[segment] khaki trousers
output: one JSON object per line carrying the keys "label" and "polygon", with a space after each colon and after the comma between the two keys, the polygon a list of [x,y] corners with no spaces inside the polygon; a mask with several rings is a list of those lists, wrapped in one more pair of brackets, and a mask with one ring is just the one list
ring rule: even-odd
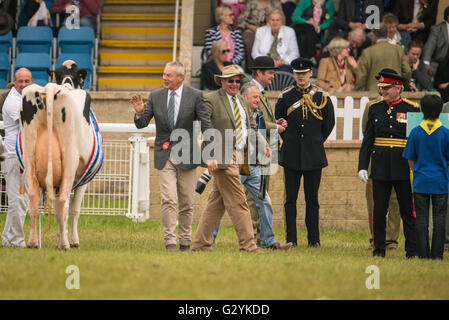
{"label": "khaki trousers", "polygon": [[[386,225],[386,241],[385,243],[388,248],[397,248],[398,244],[398,240],[400,232],[401,220],[398,202],[394,188],[393,187],[389,203]],[[368,215],[370,232],[371,236],[370,242],[372,242],[373,228],[373,200],[372,185],[372,181],[370,178],[366,186],[366,195]]]}
{"label": "khaki trousers", "polygon": [[[159,171],[161,198],[161,213],[162,225],[164,233],[164,239],[165,245],[177,245],[177,238],[175,234],[176,225],[178,221],[178,235],[180,245],[189,246],[191,242],[193,215],[194,193],[197,178],[196,169],[186,170],[182,170],[169,159],[168,159],[163,169]],[[175,213],[178,205],[178,215]]]}
{"label": "khaki trousers", "polygon": [[194,238],[192,250],[200,250],[211,251],[213,242],[213,231],[227,210],[236,232],[239,242],[239,250],[252,251],[258,248],[254,239],[250,213],[240,178],[239,169],[238,164],[232,163],[225,169],[218,169],[212,172],[213,180],[213,186],[206,206],[200,218],[197,231]]}

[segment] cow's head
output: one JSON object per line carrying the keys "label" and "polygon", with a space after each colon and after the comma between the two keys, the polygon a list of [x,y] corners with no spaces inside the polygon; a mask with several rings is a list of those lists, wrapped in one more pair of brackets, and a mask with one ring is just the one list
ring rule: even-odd
{"label": "cow's head", "polygon": [[82,89],[87,75],[87,71],[83,69],[79,68],[75,62],[71,60],[66,60],[58,69],[54,70],[47,69],[47,74],[51,77],[51,81],[61,85],[65,85],[71,89]]}

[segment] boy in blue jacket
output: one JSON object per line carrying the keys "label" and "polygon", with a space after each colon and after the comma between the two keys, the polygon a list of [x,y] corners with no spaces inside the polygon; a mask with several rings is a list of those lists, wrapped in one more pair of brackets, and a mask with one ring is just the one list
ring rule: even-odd
{"label": "boy in blue jacket", "polygon": [[[422,98],[420,103],[424,118],[420,125],[412,130],[402,156],[409,161],[410,168],[413,168],[413,181],[412,185],[416,215],[416,252],[419,258],[443,259],[445,232],[445,221],[446,217],[449,187],[449,171],[448,167],[449,155],[449,129],[443,127],[439,117],[443,104],[442,98],[435,95],[427,95]],[[432,243],[429,247],[429,211],[430,199],[432,199],[433,225]]]}

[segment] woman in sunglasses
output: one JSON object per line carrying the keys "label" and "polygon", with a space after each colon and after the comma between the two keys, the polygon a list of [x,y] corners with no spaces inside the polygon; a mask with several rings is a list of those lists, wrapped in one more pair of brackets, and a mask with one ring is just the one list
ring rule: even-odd
{"label": "woman in sunglasses", "polygon": [[206,30],[205,37],[205,45],[204,50],[208,59],[211,55],[211,49],[212,45],[215,41],[222,40],[226,42],[230,51],[227,53],[228,57],[228,60],[235,64],[240,65],[243,61],[245,57],[245,51],[242,39],[241,30],[233,28],[233,22],[234,14],[232,8],[228,6],[218,6],[215,12],[215,19],[218,25]]}
{"label": "woman in sunglasses", "polygon": [[226,42],[221,40],[213,42],[211,49],[211,55],[206,63],[202,65],[202,71],[201,76],[202,86],[207,90],[216,90],[220,88],[214,81],[214,75],[221,75],[224,67],[228,65],[232,64],[228,59],[228,55],[230,51]]}

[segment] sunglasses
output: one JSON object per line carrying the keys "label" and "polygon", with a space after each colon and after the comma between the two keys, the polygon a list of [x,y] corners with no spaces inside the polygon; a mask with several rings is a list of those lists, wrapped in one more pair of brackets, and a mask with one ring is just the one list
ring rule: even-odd
{"label": "sunglasses", "polygon": [[229,79],[228,78],[227,83],[231,84],[235,82],[236,84],[240,84],[241,82],[241,80],[237,79]]}
{"label": "sunglasses", "polygon": [[230,51],[230,49],[225,49],[227,50],[222,50],[221,53],[223,54],[231,52]]}

